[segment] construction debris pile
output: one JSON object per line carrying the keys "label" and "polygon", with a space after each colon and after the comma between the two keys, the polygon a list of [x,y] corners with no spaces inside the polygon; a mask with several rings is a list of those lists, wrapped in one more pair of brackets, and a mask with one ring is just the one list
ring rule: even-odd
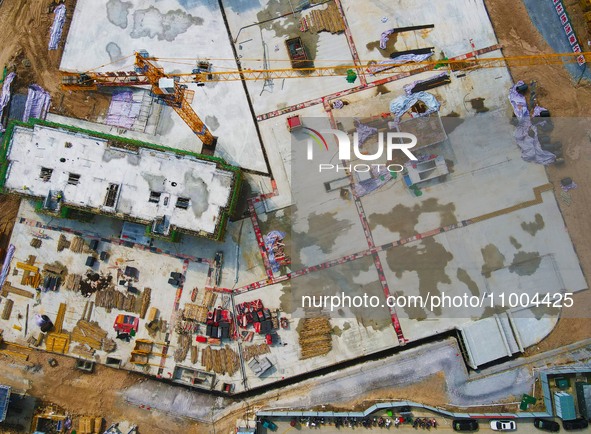
{"label": "construction debris pile", "polygon": [[107,332],[100,327],[97,322],[92,322],[82,319],[77,322],[77,324],[72,331],[71,336],[72,340],[86,345],[93,350],[103,350],[107,352],[115,351],[116,345],[112,340],[107,338]]}
{"label": "construction debris pile", "polygon": [[285,237],[285,233],[276,230],[270,232],[264,236],[264,241],[267,252],[269,262],[274,273],[275,272],[279,272],[282,265],[289,265],[291,262],[289,257],[285,253],[285,245],[283,241]]}
{"label": "construction debris pile", "polygon": [[90,296],[94,293],[98,291],[105,290],[113,285],[113,277],[110,273],[106,275],[97,273],[92,271],[93,270],[88,270],[86,274],[79,284],[78,288],[82,295],[86,297]]}
{"label": "construction debris pile", "polygon": [[332,350],[332,329],[328,318],[324,317],[319,317],[315,318],[308,318],[302,319],[303,323],[299,331],[300,359],[302,360],[327,354]]}
{"label": "construction debris pile", "polygon": [[240,363],[238,354],[227,345],[224,348],[219,350],[214,350],[209,346],[202,350],[201,362],[207,372],[211,372],[212,371],[220,375],[226,373],[231,376],[235,374],[239,367]]}

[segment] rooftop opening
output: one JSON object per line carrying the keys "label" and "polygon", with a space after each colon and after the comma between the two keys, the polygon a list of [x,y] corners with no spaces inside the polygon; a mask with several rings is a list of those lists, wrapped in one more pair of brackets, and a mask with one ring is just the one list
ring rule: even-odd
{"label": "rooftop opening", "polygon": [[151,191],[150,194],[149,202],[152,203],[159,203],[161,196],[162,193],[160,192]]}
{"label": "rooftop opening", "polygon": [[105,198],[104,202],[104,206],[109,207],[114,207],[116,202],[117,197],[119,188],[119,184],[109,184]]}
{"label": "rooftop opening", "polygon": [[187,209],[189,206],[190,200],[189,198],[185,198],[179,197],[178,199],[177,197],[176,208],[184,209]]}
{"label": "rooftop opening", "polygon": [[67,183],[70,185],[78,185],[80,180],[80,176],[79,174],[69,173],[69,175]]}
{"label": "rooftop opening", "polygon": [[48,182],[51,178],[53,171],[53,169],[49,168],[42,167],[40,173],[39,177],[45,182]]}

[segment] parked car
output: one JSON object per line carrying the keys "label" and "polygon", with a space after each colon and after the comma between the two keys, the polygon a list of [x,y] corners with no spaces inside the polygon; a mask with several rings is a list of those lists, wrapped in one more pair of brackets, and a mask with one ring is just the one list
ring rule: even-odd
{"label": "parked car", "polygon": [[490,427],[492,430],[499,431],[512,431],[516,430],[516,425],[515,421],[511,420],[494,420],[490,421]]}
{"label": "parked car", "polygon": [[273,422],[267,419],[262,419],[261,421],[261,425],[268,430],[274,432],[278,430],[278,426]]}
{"label": "parked car", "polygon": [[454,419],[452,425],[453,429],[460,432],[463,431],[477,431],[479,426],[477,421],[473,419]]}
{"label": "parked car", "polygon": [[589,422],[585,419],[580,418],[580,419],[567,420],[563,420],[562,424],[564,429],[567,430],[577,430],[587,428]]}
{"label": "parked car", "polygon": [[558,432],[560,429],[560,425],[556,422],[551,420],[536,418],[534,420],[534,426],[539,429],[546,431],[553,432]]}

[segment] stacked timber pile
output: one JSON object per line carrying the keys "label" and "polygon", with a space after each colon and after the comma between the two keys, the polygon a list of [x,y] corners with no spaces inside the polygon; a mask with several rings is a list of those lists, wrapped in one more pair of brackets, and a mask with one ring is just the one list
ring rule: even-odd
{"label": "stacked timber pile", "polygon": [[270,348],[268,344],[264,343],[263,344],[246,346],[245,345],[243,353],[245,361],[248,361],[254,357],[265,354],[270,353]]}
{"label": "stacked timber pile", "polygon": [[183,318],[186,319],[196,321],[200,323],[206,323],[208,313],[214,305],[217,299],[217,294],[212,291],[211,288],[206,288],[203,294],[203,298],[199,304],[195,304],[187,303],[183,311]]}
{"label": "stacked timber pile", "polygon": [[302,360],[327,354],[332,350],[332,329],[328,318],[322,317],[315,318],[307,318],[303,319],[303,325],[299,331],[299,343],[301,351],[300,358]]}
{"label": "stacked timber pile", "polygon": [[226,373],[231,376],[237,372],[240,363],[238,354],[227,345],[224,348],[219,350],[214,350],[209,346],[202,350],[202,354],[201,363],[208,372],[213,371],[218,374],[224,374]]}
{"label": "stacked timber pile", "polygon": [[[83,237],[75,236],[71,242],[69,247],[72,252],[77,253],[81,253],[84,251],[84,247],[85,245]],[[58,243],[58,250],[59,248],[59,241]]]}
{"label": "stacked timber pile", "polygon": [[345,28],[344,20],[343,20],[335,3],[331,2],[326,9],[318,9],[316,8],[311,10],[310,14],[300,19],[300,30],[305,31],[309,30],[312,33],[318,33],[323,31],[327,31],[334,34],[344,32]]}
{"label": "stacked timber pile", "polygon": [[71,333],[71,340],[87,345],[90,348],[94,350],[101,350],[103,346],[103,341],[107,336],[107,332],[102,329],[96,322],[91,322],[84,320],[79,320]]}
{"label": "stacked timber pile", "polygon": [[82,277],[81,275],[77,274],[68,274],[65,280],[64,287],[67,290],[69,290],[77,292],[80,290],[80,284]]}
{"label": "stacked timber pile", "polygon": [[84,345],[78,345],[71,350],[71,352],[84,358],[88,359],[92,359],[95,353],[95,350],[91,348],[86,344],[82,344]]}
{"label": "stacked timber pile", "polygon": [[144,288],[144,290],[141,296],[141,301],[139,309],[139,314],[142,319],[144,319],[151,301],[151,288]]}
{"label": "stacked timber pile", "polygon": [[62,234],[61,234],[58,241],[57,247],[57,251],[60,252],[67,248],[69,248],[71,244],[69,240]]}
{"label": "stacked timber pile", "polygon": [[174,358],[175,362],[179,363],[185,360],[189,351],[191,347],[192,338],[190,334],[181,334],[178,338],[178,342],[179,346],[174,352]]}
{"label": "stacked timber pile", "polygon": [[198,347],[196,346],[191,346],[191,362],[192,364],[196,364],[198,360]]}
{"label": "stacked timber pile", "polygon": [[95,302],[96,306],[102,307],[108,310],[114,308],[120,310],[131,312],[136,312],[136,297],[131,294],[125,294],[111,287],[98,292],[97,291]]}

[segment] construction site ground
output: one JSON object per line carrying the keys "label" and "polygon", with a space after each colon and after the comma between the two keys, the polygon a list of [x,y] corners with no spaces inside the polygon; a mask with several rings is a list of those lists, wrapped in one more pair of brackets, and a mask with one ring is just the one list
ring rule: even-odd
{"label": "construction site ground", "polygon": [[[151,381],[134,373],[98,366],[92,375],[74,371],[72,359],[31,351],[28,363],[6,359],[7,367],[0,374],[0,382],[30,393],[45,401],[56,403],[71,413],[81,415],[102,415],[107,419],[141,421],[141,432],[204,432],[211,428],[161,410],[145,409],[124,400],[124,391]],[[7,26],[0,36],[3,49],[0,59],[5,64],[13,63],[19,76],[13,89],[23,92],[30,83],[36,82],[52,92],[52,112],[90,120],[104,118],[110,98],[100,94],[65,94],[60,90],[58,69],[62,50],[47,53],[47,36],[53,15],[46,12],[50,1],[36,2],[33,7],[23,0],[13,2],[4,2],[0,7],[0,18]],[[588,169],[590,159],[588,131],[581,130],[564,142],[566,164],[561,167],[550,167],[546,170],[587,281],[591,271],[591,220],[580,217],[590,214],[591,174]],[[510,69],[513,80],[537,81],[540,104],[549,109],[554,116],[575,117],[590,116],[591,89],[584,83],[575,86],[563,67],[530,66]],[[522,3],[505,0],[485,0],[496,35],[506,56],[551,52],[550,48],[533,26]],[[307,85],[305,95],[296,84],[274,82],[274,89],[289,89],[290,98],[269,94],[261,83],[249,83],[256,113],[268,127],[261,127],[264,142],[290,143],[283,138],[286,112],[272,113],[288,108],[288,102],[319,98],[313,89],[322,89],[323,94],[351,89],[343,79],[331,80],[322,85]],[[362,401],[403,397],[411,394],[435,404],[448,404],[453,401],[449,389],[444,388],[442,373],[428,372],[415,377],[410,372],[404,382],[388,384],[385,391],[379,381],[371,392],[363,393],[359,387],[354,398],[343,401],[348,408]],[[252,282],[265,280],[267,271],[261,264],[252,222],[247,221],[230,226],[227,247],[241,238],[246,251],[240,252],[240,273],[230,265],[223,274],[221,287],[240,288]],[[588,338],[591,332],[587,314],[590,297],[588,289],[575,295],[574,308],[564,311],[556,326],[547,338],[527,350],[526,355],[533,355]],[[271,393],[250,401],[255,407],[292,406],[288,398],[306,395],[313,387],[309,384],[293,385],[289,394]],[[350,49],[344,35],[323,34],[310,44],[318,44],[319,58],[332,59]],[[263,11],[226,8],[230,25],[235,36],[245,15],[250,15],[257,21],[284,11],[271,2],[270,7]],[[6,247],[19,204],[18,199],[2,197],[0,223],[2,248]],[[270,24],[261,30],[256,26],[248,30],[255,35],[264,32],[268,51],[272,52],[283,43],[281,38],[286,29],[281,25]],[[215,430],[229,430],[237,413],[243,416],[244,408],[234,406],[235,412],[220,413]],[[364,41],[364,24],[353,30],[354,39],[363,47],[362,57],[375,55],[376,48],[371,48],[371,41]],[[579,186],[570,192],[571,200],[560,199],[560,179],[570,176]],[[273,149],[268,158],[282,168],[288,158],[287,149]],[[303,115],[324,115],[323,104],[319,103],[299,111]],[[204,242],[198,246],[205,251],[202,256],[212,258],[219,246]],[[103,221],[100,230],[113,236],[118,233],[119,225]],[[261,59],[265,46],[258,47],[245,56]],[[504,93],[491,98],[493,106],[500,106],[506,97]],[[371,15],[378,20],[385,13],[372,4]],[[227,248],[227,262],[231,265],[236,258],[233,248]],[[347,3],[346,16],[363,15],[354,11],[355,5]],[[376,115],[388,106],[376,97]],[[267,201],[271,208],[281,205],[280,196]],[[58,366],[51,369],[47,363],[48,357],[57,357]],[[238,43],[251,37],[245,30],[237,39]],[[282,173],[284,186],[289,186],[289,172]],[[244,292],[243,299],[260,297],[255,293]],[[405,81],[375,93],[390,92]],[[72,14],[74,2],[68,1],[68,17]],[[279,284],[267,287],[271,291],[280,290]],[[252,41],[242,44],[246,54]],[[523,221],[533,220],[533,214],[524,216]],[[190,251],[191,247],[183,244],[181,251]],[[295,341],[286,340],[288,351]],[[453,103],[461,107],[461,96]],[[388,341],[395,338],[390,328]],[[363,104],[351,95],[351,102]],[[347,108],[354,114],[355,103]],[[274,129],[280,131],[281,137],[275,137]],[[272,376],[276,379],[283,376],[280,372]],[[526,391],[525,382],[517,386]],[[345,58],[343,63],[350,63],[353,58]],[[324,402],[333,398],[324,395]],[[91,399],[80,400],[81,395]],[[455,54],[461,54],[460,46]]]}

